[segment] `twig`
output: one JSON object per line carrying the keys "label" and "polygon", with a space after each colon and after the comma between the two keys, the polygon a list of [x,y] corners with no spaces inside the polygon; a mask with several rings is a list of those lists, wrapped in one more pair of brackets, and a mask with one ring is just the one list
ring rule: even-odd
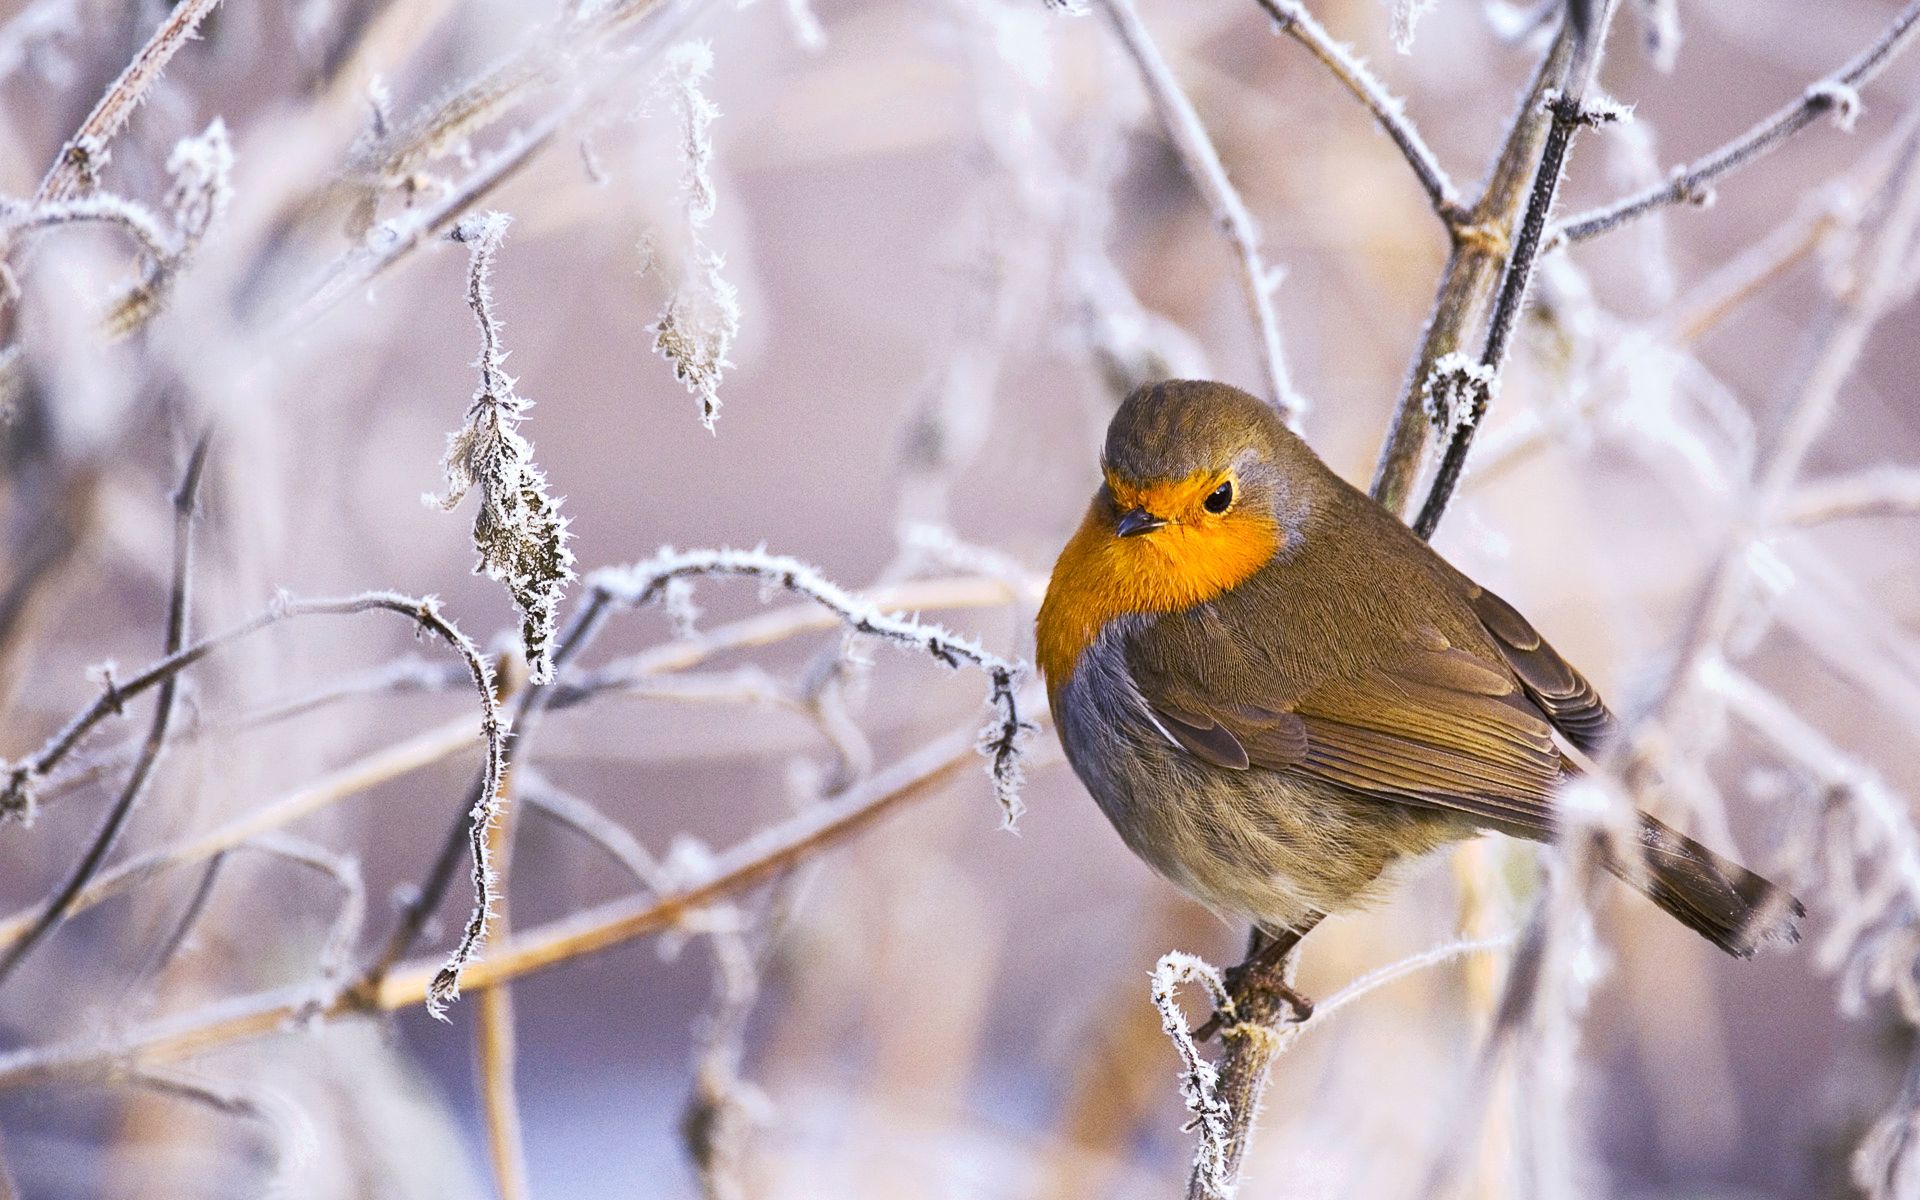
{"label": "twig", "polygon": [[[1600,58],[1595,44],[1583,58],[1577,46],[1574,61],[1585,66],[1585,73],[1576,75],[1570,67],[1568,90],[1553,94],[1547,102],[1551,120],[1532,190],[1507,262],[1481,354],[1473,367],[1450,366],[1446,358],[1437,363],[1426,390],[1437,393],[1451,375],[1455,389],[1468,393],[1466,410],[1454,414],[1452,435],[1413,529],[1421,538],[1430,540],[1460,479],[1476,433],[1499,382],[1515,325],[1524,309],[1542,239],[1576,130],[1583,126],[1597,125],[1619,119],[1622,112],[1609,104],[1590,105],[1584,98]],[[1592,37],[1604,40],[1607,24],[1615,10],[1610,0],[1601,0],[1603,11]]]}
{"label": "twig", "polygon": [[[364,757],[338,772],[307,785],[207,833],[166,848],[132,858],[104,872],[74,898],[71,913],[83,911],[163,872],[201,863],[262,838],[317,811],[397,777],[439,761],[472,744],[472,719],[463,717]],[[31,924],[32,913],[19,913],[0,921],[0,949],[16,943]]]}
{"label": "twig", "polygon": [[1268,398],[1287,420],[1296,421],[1305,413],[1306,401],[1292,386],[1271,297],[1277,280],[1262,256],[1258,229],[1250,212],[1233,186],[1208,133],[1130,0],[1097,0],[1135,63],[1171,144],[1235,255],[1244,296],[1260,341]]}
{"label": "twig", "polygon": [[1473,955],[1498,953],[1512,949],[1519,939],[1517,934],[1509,933],[1485,938],[1461,939],[1435,946],[1368,972],[1325,999],[1316,1001],[1312,1015],[1296,1027],[1298,1033],[1303,1034],[1323,1027],[1336,1013],[1373,992],[1418,972]]}
{"label": "twig", "polygon": [[70,200],[94,187],[100,170],[105,164],[110,143],[145,98],[174,55],[192,38],[203,20],[218,6],[221,0],[183,0],[164,17],[159,26],[97,103],[67,143],[35,193],[35,207]]}
{"label": "twig", "polygon": [[258,1124],[266,1135],[273,1167],[262,1193],[269,1196],[287,1195],[289,1182],[300,1175],[306,1159],[305,1149],[314,1141],[304,1115],[296,1107],[277,1098],[261,1098],[215,1086],[180,1073],[148,1069],[128,1072],[125,1082],[164,1095],[198,1104],[224,1116],[239,1117]]}
{"label": "twig", "polygon": [[1562,80],[1570,62],[1573,38],[1571,26],[1564,23],[1516,113],[1489,179],[1470,214],[1470,224],[1458,228],[1419,349],[1406,376],[1379,459],[1371,489],[1373,497],[1392,512],[1401,513],[1410,501],[1430,427],[1424,397],[1440,362],[1459,352],[1466,336],[1483,315],[1500,280],[1511,230],[1520,217],[1549,128],[1543,103]]}
{"label": "twig", "polygon": [[[41,908],[23,935],[0,954],[0,986],[7,980],[22,960],[69,915],[76,899],[98,871],[145,792],[164,749],[178,691],[178,676],[170,674],[160,684],[149,730],[127,782],[72,871]],[[165,653],[170,656],[179,653],[187,637],[191,597],[193,518],[211,440],[211,431],[203,432],[190,452],[183,479],[174,497],[175,520],[171,585],[165,628]]]}
{"label": "twig", "polygon": [[[0,202],[0,252],[4,250],[23,235],[64,226],[89,223],[110,225],[119,228],[135,241],[150,265],[157,265],[177,253],[172,239],[153,212],[141,205],[117,194],[102,191],[75,199],[35,206]],[[0,273],[0,303],[6,300],[4,275]]]}
{"label": "twig", "polygon": [[626,829],[587,800],[557,787],[531,767],[525,767],[520,795],[530,809],[570,829],[602,849],[611,859],[622,867],[640,889],[658,895],[670,890],[673,882],[658,860]]}
{"label": "twig", "polygon": [[1276,32],[1285,33],[1305,47],[1365,106],[1385,133],[1393,140],[1424,189],[1436,214],[1451,228],[1469,219],[1450,178],[1405,111],[1403,102],[1391,95],[1363,61],[1356,57],[1350,48],[1335,40],[1299,0],[1256,0],[1272,20]]}
{"label": "twig", "polygon": [[1890,465],[1802,484],[1783,499],[1779,519],[1781,523],[1806,526],[1842,519],[1871,516],[1907,516],[1920,514],[1920,470]]}
{"label": "twig", "polygon": [[1726,144],[1693,163],[1676,170],[1668,182],[1560,223],[1549,237],[1551,242],[1577,243],[1606,233],[1663,206],[1686,203],[1700,203],[1710,196],[1710,183],[1772,152],[1793,135],[1831,113],[1843,129],[1850,128],[1860,100],[1858,91],[1882,72],[1894,57],[1906,49],[1920,23],[1920,3],[1909,3],[1871,45],[1830,76],[1808,87],[1801,97]]}
{"label": "twig", "polygon": [[[667,929],[717,901],[765,883],[798,863],[837,845],[958,776],[972,756],[974,738],[962,732],[930,743],[842,796],[759,832],[714,859],[710,870],[663,895],[633,897],[600,905],[515,935],[467,968],[465,985],[477,988],[515,979]],[[333,1018],[371,1009],[390,1012],[427,1002],[439,969],[431,964],[417,963],[384,975],[370,989],[336,992],[316,1005],[310,985],[245,997],[151,1024],[107,1045],[96,1040],[0,1055],[0,1090],[60,1080],[99,1078],[117,1068],[163,1065],[216,1048],[285,1032],[296,1018]]]}
{"label": "twig", "polygon": [[1181,983],[1202,982],[1213,1008],[1232,1014],[1233,999],[1219,970],[1195,956],[1174,950],[1160,957],[1150,978],[1150,999],[1160,1015],[1163,1029],[1172,1041],[1182,1064],[1180,1083],[1182,1097],[1201,1133],[1193,1165],[1193,1177],[1203,1197],[1228,1197],[1233,1193],[1235,1180],[1230,1171],[1233,1113],[1218,1095],[1218,1074],[1213,1064],[1202,1056],[1176,994]]}
{"label": "twig", "polygon": [[[513,996],[509,986],[498,983],[479,992],[479,1018],[476,1029],[476,1065],[485,1123],[489,1158],[495,1186],[502,1200],[526,1200],[530,1195],[523,1130],[515,1084],[517,1053]],[[505,860],[509,841],[503,837],[496,842],[496,850]],[[506,930],[504,903],[497,915]]]}
{"label": "twig", "polygon": [[[695,1166],[704,1200],[744,1200],[749,1195],[741,1166],[750,1142],[757,1094],[741,1076],[746,1030],[761,988],[761,956],[771,952],[771,930],[758,955],[749,940],[745,919],[737,906],[728,905],[713,915],[725,924],[711,931],[714,982],[710,1006],[697,1023],[694,1082],[681,1122],[682,1135]],[[774,883],[774,908],[794,877],[788,873]]]}
{"label": "twig", "polygon": [[1814,253],[1843,223],[1832,196],[1817,197],[1793,219],[1774,228],[1696,286],[1674,306],[1675,316],[1668,321],[1678,342],[1695,343],[1757,293]]}
{"label": "twig", "polygon": [[[1274,987],[1249,987],[1235,1001],[1230,1022],[1223,1022],[1222,1036],[1227,1048],[1217,1066],[1216,1096],[1228,1114],[1216,1173],[1210,1154],[1197,1159],[1189,1180],[1187,1200],[1208,1200],[1231,1195],[1238,1182],[1272,1061],[1291,1043],[1297,1013],[1292,999]],[[1279,968],[1289,985],[1296,960],[1291,953]]]}
{"label": "twig", "polygon": [[[457,977],[484,938],[491,877],[484,832],[497,814],[495,800],[503,767],[507,725],[499,716],[491,669],[471,641],[441,614],[437,601],[384,592],[370,592],[340,599],[300,600],[285,598],[265,612],[221,634],[184,647],[158,661],[124,684],[110,683],[98,700],[79,714],[28,761],[10,766],[1,805],[23,808],[33,786],[103,719],[119,710],[124,701],[152,687],[163,686],[206,655],[288,618],[324,615],[350,615],[383,610],[401,614],[448,644],[461,656],[482,699],[481,734],[488,748],[482,786],[473,806],[469,840],[477,902],[461,939],[436,983],[430,1008],[438,1014],[457,993]],[[9,960],[20,954],[18,942],[6,953]]]}
{"label": "twig", "polygon": [[588,580],[590,596],[563,647],[577,635],[588,634],[611,603],[635,608],[660,600],[672,581],[700,575],[744,575],[808,596],[839,617],[852,632],[919,649],[947,667],[971,665],[986,673],[990,681],[988,703],[997,716],[980,735],[980,751],[991,760],[989,772],[1007,829],[1013,827],[1023,807],[1019,795],[1021,746],[1033,726],[1023,717],[1016,694],[1024,668],[938,626],[887,613],[843,589],[797,559],[757,551],[719,550],[678,552],[665,550],[653,559],[626,567],[596,571]]}
{"label": "twig", "polygon": [[188,902],[175,922],[171,931],[158,945],[122,990],[127,996],[137,996],[143,993],[149,983],[159,978],[177,955],[184,949],[209,905],[228,856],[223,852],[208,860],[188,898]]}

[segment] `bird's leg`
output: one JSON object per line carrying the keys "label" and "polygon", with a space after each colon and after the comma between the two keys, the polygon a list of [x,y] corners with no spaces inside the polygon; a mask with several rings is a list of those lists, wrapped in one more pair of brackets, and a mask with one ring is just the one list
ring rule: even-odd
{"label": "bird's leg", "polygon": [[[1314,912],[1297,925],[1270,936],[1255,926],[1250,937],[1247,958],[1241,963],[1223,973],[1230,997],[1238,1004],[1255,991],[1263,991],[1284,1000],[1293,1011],[1293,1023],[1305,1022],[1313,1013],[1313,1002],[1295,990],[1287,978],[1292,952],[1324,916]],[[1214,1036],[1225,1023],[1221,1013],[1217,1012],[1194,1033],[1197,1040],[1203,1042]]]}

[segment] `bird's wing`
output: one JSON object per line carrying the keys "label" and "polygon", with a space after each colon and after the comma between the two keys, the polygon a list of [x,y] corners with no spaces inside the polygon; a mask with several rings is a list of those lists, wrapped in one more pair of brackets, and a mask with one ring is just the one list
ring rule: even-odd
{"label": "bird's wing", "polygon": [[1508,603],[1477,585],[1466,584],[1466,598],[1476,617],[1528,696],[1552,724],[1575,746],[1592,753],[1611,736],[1617,722],[1590,682],[1574,668]]}
{"label": "bird's wing", "polygon": [[1488,827],[1535,839],[1552,833],[1551,793],[1564,768],[1547,719],[1504,669],[1454,645],[1436,631],[1422,628],[1408,643],[1389,652],[1368,670],[1322,681],[1294,697],[1231,695],[1232,689],[1154,673],[1149,663],[1134,663],[1135,682],[1156,720],[1174,742],[1199,759],[1230,770],[1254,767],[1301,772],[1386,801],[1459,812]]}

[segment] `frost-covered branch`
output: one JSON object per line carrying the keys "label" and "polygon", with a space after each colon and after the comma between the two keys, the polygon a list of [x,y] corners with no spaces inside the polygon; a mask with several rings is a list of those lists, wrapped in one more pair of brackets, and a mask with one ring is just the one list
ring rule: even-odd
{"label": "frost-covered branch", "polygon": [[1660,208],[1685,203],[1702,204],[1710,201],[1712,182],[1770,154],[1797,133],[1830,114],[1841,129],[1850,130],[1860,103],[1859,90],[1879,75],[1912,42],[1920,24],[1920,3],[1909,3],[1870,46],[1831,75],[1809,86],[1800,97],[1730,142],[1672,173],[1668,182],[1564,221],[1550,234],[1550,242],[1580,242],[1606,233]]}
{"label": "frost-covered branch", "polygon": [[[1351,48],[1335,40],[1299,0],[1258,0],[1276,28],[1304,46],[1368,109],[1382,130],[1392,139],[1415,174],[1436,214],[1451,227],[1466,220],[1467,214],[1445,170],[1406,113],[1403,102],[1393,96]],[[1412,16],[1405,18],[1410,37]]]}
{"label": "frost-covered branch", "polygon": [[665,307],[650,327],[654,350],[672,366],[676,378],[699,400],[701,421],[712,432],[721,404],[718,389],[731,362],[728,358],[740,319],[737,290],[723,277],[724,258],[705,243],[704,232],[717,207],[711,127],[720,112],[701,88],[714,66],[711,47],[703,42],[689,42],[672,48],[653,88],[671,104],[678,120],[684,229],[679,234],[677,278],[667,279],[667,267],[656,261],[663,249],[649,240],[642,241],[643,273],[659,273],[670,289]]}
{"label": "frost-covered branch", "polygon": [[749,576],[781,589],[808,596],[838,616],[850,631],[918,650],[951,668],[970,665],[986,673],[990,682],[988,702],[996,717],[980,734],[979,749],[990,761],[990,773],[1007,828],[1014,825],[1023,808],[1020,795],[1022,743],[1034,726],[1023,717],[1016,692],[1025,674],[1024,668],[936,625],[886,613],[830,581],[812,567],[796,559],[755,550],[720,549],[679,552],[664,549],[656,558],[626,567],[603,569],[588,577],[590,613],[611,603],[633,608],[661,601],[672,580],[709,575]]}
{"label": "frost-covered branch", "polygon": [[158,27],[104,94],[60,152],[58,159],[43,179],[35,195],[36,206],[70,200],[97,187],[99,174],[106,164],[109,144],[125,125],[134,110],[147,99],[152,88],[174,55],[192,39],[201,24],[221,0],[183,0],[163,17]]}
{"label": "frost-covered branch", "polygon": [[1204,1198],[1230,1198],[1236,1182],[1231,1166],[1233,1113],[1218,1094],[1218,1072],[1200,1051],[1176,996],[1181,983],[1201,982],[1214,1008],[1231,1013],[1233,1001],[1219,970],[1197,957],[1175,950],[1160,957],[1150,979],[1150,997],[1181,1061],[1180,1090],[1185,1104],[1200,1132],[1192,1171]]}
{"label": "frost-covered branch", "polygon": [[545,475],[534,462],[532,444],[518,431],[533,403],[517,394],[515,379],[504,371],[505,358],[490,285],[492,266],[510,220],[504,213],[492,212],[463,221],[452,235],[471,247],[467,299],[481,332],[480,383],[471,399],[462,428],[450,435],[444,462],[448,488],[445,497],[428,498],[449,511],[476,485],[480,493],[472,534],[478,561],[475,570],[503,583],[522,618],[522,636],[531,684],[550,682],[556,613],[566,585],[575,577],[566,516],[559,514],[562,501],[549,495]]}

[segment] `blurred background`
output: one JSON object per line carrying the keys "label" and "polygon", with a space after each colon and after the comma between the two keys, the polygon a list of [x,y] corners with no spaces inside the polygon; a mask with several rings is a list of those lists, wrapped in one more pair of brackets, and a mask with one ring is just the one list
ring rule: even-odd
{"label": "blurred background", "polygon": [[[236,0],[214,10],[113,144],[101,186],[159,209],[174,145],[221,118],[232,143],[232,201],[139,331],[102,342],[92,314],[133,267],[126,236],[91,223],[18,239],[6,341],[27,347],[6,428],[2,757],[17,763],[99,693],[101,662],[127,676],[162,652],[176,488],[197,428],[215,426],[198,521],[192,628],[221,630],[291,594],[430,593],[488,652],[510,654],[520,621],[501,585],[473,572],[473,496],[451,514],[426,503],[477,382],[466,248],[409,222],[486,177],[471,206],[513,216],[491,284],[536,460],[564,505],[582,573],[678,548],[766,546],[858,591],[925,581],[913,604],[1005,657],[1029,659],[1038,589],[1094,489],[1104,419],[1139,379],[1200,374],[1259,390],[1264,374],[1230,257],[1105,19],[1024,0],[783,0],[530,6],[493,0]],[[1032,739],[1018,836],[1003,832],[983,763],[704,924],[565,962],[514,983],[518,1104],[532,1196],[1139,1197],[1179,1195],[1191,1153],[1172,1052],[1147,997],[1148,970],[1170,948],[1232,963],[1245,935],[1192,906],[1127,853],[1042,732]],[[1518,607],[1628,715],[1656,691],[1778,415],[1801,388],[1822,303],[1860,241],[1848,230],[1913,105],[1920,63],[1901,60],[1870,85],[1849,133],[1824,118],[1717,194],[1552,257],[1439,548]],[[479,1004],[308,1020],[167,1065],[171,1089],[110,1049],[156,1021],[317,978],[340,888],[280,854],[233,853],[217,873],[165,871],[61,925],[0,987],[0,1054],[106,1048],[98,1071],[0,1087],[0,1149],[18,1196],[488,1196],[496,1186],[474,1072]],[[1670,818],[1799,890],[1813,917],[1797,952],[1735,963],[1619,888],[1601,906],[1603,960],[1561,1093],[1496,1095],[1463,1194],[1531,1195],[1512,1148],[1545,1104],[1561,1117],[1573,1195],[1636,1197],[1845,1197],[1854,1145],[1897,1098],[1912,1039],[1893,978],[1861,979],[1859,894],[1821,830],[1831,787],[1706,700],[1674,732],[1691,773]],[[1139,7],[1262,229],[1308,440],[1350,481],[1367,484],[1449,245],[1395,147],[1326,72],[1247,0],[1140,0]],[[720,653],[671,686],[618,687],[543,717],[522,785],[589,802],[685,879],[714,854],[942,735],[978,725],[984,680],[884,646],[818,630]],[[399,619],[374,615],[279,625],[194,668],[179,728],[110,862],[174,845],[474,711],[458,663]],[[1366,996],[1279,1059],[1249,1166],[1250,1195],[1414,1196],[1468,1085],[1501,970],[1497,954],[1430,968]],[[1920,765],[1920,575],[1911,514],[1879,513],[1764,532],[1728,656],[1897,800]],[[1601,204],[1730,139],[1879,37],[1901,7],[1890,0],[1646,0],[1618,16],[1600,81],[1636,119],[1576,144],[1561,211]],[[1314,0],[1314,15],[1373,65],[1468,195],[1489,165],[1545,45],[1520,5]],[[156,0],[0,0],[0,194],[25,202],[91,108],[168,13]],[[1537,849],[1488,844],[1422,865],[1378,911],[1330,921],[1305,945],[1300,987],[1314,997],[1457,935],[1519,928],[1538,883]],[[351,961],[370,960],[466,803],[482,747],[469,737],[431,762],[330,802],[286,831],[354,861],[369,907]],[[64,879],[118,793],[151,700],[96,732],[66,769],[108,765],[0,832],[0,895],[21,913]],[[1912,306],[1879,324],[1808,461],[1813,479],[1916,460]],[[560,822],[523,815],[511,872],[512,925],[527,928],[635,891],[611,858]],[[715,429],[653,345],[662,305],[707,285],[707,262],[738,295]],[[368,182],[369,150],[497,64],[536,61],[552,74]],[[692,39],[710,46],[712,217],[690,221],[685,109],[665,52]],[[1810,211],[1841,214],[1722,314],[1702,286]],[[731,1064],[701,1057],[725,945],[760,982]],[[743,1134],[703,1176],[681,1131],[700,1060]],[[579,670],[688,638],[665,613],[616,614]],[[705,632],[797,600],[714,579],[693,591]],[[417,952],[435,958],[457,937],[468,899],[458,879]],[[591,47],[566,32],[623,6],[634,16]],[[539,135],[536,152],[495,182],[486,170]],[[154,954],[204,904],[178,953]]]}

